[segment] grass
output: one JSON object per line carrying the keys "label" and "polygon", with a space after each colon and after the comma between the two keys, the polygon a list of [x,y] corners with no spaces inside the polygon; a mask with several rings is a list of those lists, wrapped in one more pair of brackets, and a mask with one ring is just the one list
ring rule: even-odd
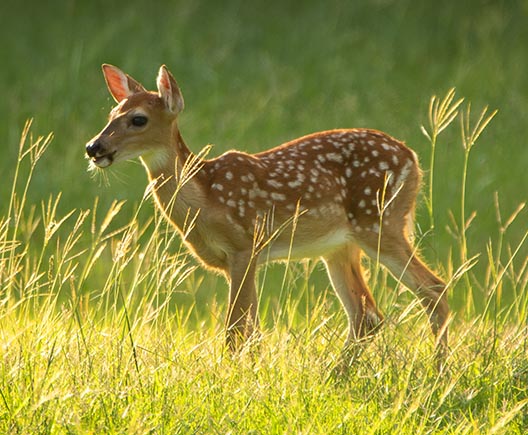
{"label": "grass", "polygon": [[[29,8],[3,1],[0,12],[5,19],[0,75],[2,144],[0,200],[0,433],[116,433],[483,434],[524,434],[528,427],[528,279],[524,126],[528,123],[525,43],[527,39],[525,2],[471,2],[434,8],[427,2],[307,2],[302,10],[292,2],[268,3],[264,9],[244,2],[158,2],[148,8],[157,25],[146,22],[141,1],[121,2],[34,2]],[[82,145],[101,128],[111,104],[98,67],[103,61],[117,64],[149,86],[160,63],[167,63],[180,82],[188,106],[181,120],[183,133],[193,149],[214,141],[213,155],[232,147],[256,151],[305,133],[328,128],[362,126],[378,128],[404,140],[419,153],[426,173],[416,237],[423,253],[451,282],[449,297],[453,312],[449,371],[439,375],[434,366],[431,335],[417,302],[383,271],[369,263],[375,295],[388,323],[379,335],[356,353],[343,373],[340,358],[346,320],[317,262],[270,266],[260,272],[262,336],[240,355],[232,356],[223,349],[226,287],[221,278],[198,271],[177,238],[143,195],[145,177],[139,165],[124,165],[110,176],[109,184],[89,178]],[[26,118],[35,120],[24,128]]]}
{"label": "grass", "polygon": [[[153,326],[144,320],[134,326],[135,353],[124,331],[123,318],[113,318],[113,327],[100,320],[82,328],[72,312],[48,320],[45,329],[39,321],[27,323],[11,337],[11,349],[4,357],[14,369],[3,373],[2,398],[6,408],[1,428],[7,433],[326,433],[495,433],[522,434],[526,427],[526,366],[522,367],[526,338],[521,331],[501,331],[494,351],[477,339],[490,326],[480,321],[465,331],[466,337],[455,339],[460,353],[450,375],[439,378],[432,368],[422,341],[409,341],[408,337],[389,331],[354,362],[345,380],[329,376],[331,361],[328,355],[339,351],[314,325],[293,334],[282,327],[264,336],[257,351],[234,358],[223,354],[216,336],[209,336],[211,330],[186,336],[167,318]],[[87,325],[93,318],[85,314],[82,319]]]}
{"label": "grass", "polygon": [[[6,433],[365,433],[490,433],[522,434],[528,426],[527,414],[528,404],[528,322],[527,261],[519,271],[512,265],[528,233],[503,265],[500,246],[490,243],[488,260],[487,305],[480,315],[464,315],[477,311],[468,297],[465,312],[457,312],[451,326],[451,352],[448,358],[449,372],[435,371],[433,346],[425,317],[412,298],[386,295],[381,306],[389,306],[388,325],[380,335],[343,362],[340,356],[345,320],[332,295],[316,292],[311,281],[312,263],[286,269],[278,301],[262,295],[263,334],[239,355],[225,353],[222,320],[226,307],[220,293],[200,301],[195,293],[200,284],[175,235],[160,217],[141,219],[141,210],[150,199],[145,197],[127,224],[111,230],[114,219],[123,211],[124,202],[114,202],[105,212],[96,202],[92,208],[59,214],[60,193],[43,202],[40,211],[27,202],[26,194],[52,136],[32,138],[29,122],[21,139],[8,213],[0,222],[0,275],[3,292],[0,308],[0,341],[3,347],[0,368],[0,430]],[[452,284],[465,279],[467,295],[477,283],[471,273],[471,260],[452,273]],[[503,308],[499,300],[502,286],[509,278],[516,292],[513,303]],[[377,277],[375,291],[396,285],[372,263],[372,275]],[[277,278],[277,273],[265,272],[261,285],[267,289]],[[500,225],[503,238],[516,214]],[[465,250],[463,228],[458,239]],[[297,287],[293,295],[283,289]]]}

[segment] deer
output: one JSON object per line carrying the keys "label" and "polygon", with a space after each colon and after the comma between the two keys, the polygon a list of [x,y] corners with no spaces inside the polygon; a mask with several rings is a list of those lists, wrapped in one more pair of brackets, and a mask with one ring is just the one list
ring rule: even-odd
{"label": "deer", "polygon": [[[108,123],[85,147],[92,168],[106,168],[121,161],[138,158],[145,168],[156,205],[181,235],[184,243],[201,264],[224,275],[230,285],[226,321],[226,342],[231,349],[239,349],[258,329],[258,301],[256,275],[259,266],[272,261],[321,259],[326,267],[330,282],[346,313],[349,326],[344,348],[374,335],[385,321],[365,281],[361,260],[364,254],[378,261],[400,282],[415,294],[427,314],[439,358],[444,358],[447,347],[449,310],[446,293],[446,283],[423,262],[412,242],[415,208],[421,181],[421,171],[416,154],[402,142],[378,130],[362,128],[328,130],[307,135],[255,154],[233,150],[211,159],[192,152],[183,140],[177,120],[184,107],[184,100],[177,82],[165,65],[161,65],[157,78],[157,91],[148,91],[138,82],[115,66],[103,63],[102,70],[109,92],[117,104],[110,112]],[[193,223],[192,230],[186,230],[190,219]],[[193,169],[189,176],[189,162],[193,162]]]}

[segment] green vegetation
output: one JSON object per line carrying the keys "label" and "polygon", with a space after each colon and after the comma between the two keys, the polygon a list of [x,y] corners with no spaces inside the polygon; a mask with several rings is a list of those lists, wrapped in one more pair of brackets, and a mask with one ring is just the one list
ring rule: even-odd
{"label": "green vegetation", "polygon": [[[528,431],[528,249],[526,221],[527,151],[524,144],[528,113],[527,3],[522,1],[466,1],[463,5],[413,1],[327,2],[231,2],[79,2],[73,0],[61,2],[4,2],[0,5],[1,27],[0,110],[1,173],[0,196],[0,433],[275,434],[524,434]],[[435,371],[433,344],[427,323],[414,298],[375,264],[368,264],[380,308],[387,315],[387,325],[376,338],[353,354],[345,371],[340,358],[346,320],[320,266],[315,261],[266,267],[260,273],[262,335],[239,355],[228,354],[223,347],[226,286],[222,278],[200,271],[144,193],[146,177],[140,164],[123,164],[101,179],[86,172],[83,144],[101,129],[111,104],[99,67],[104,62],[116,64],[151,88],[159,65],[166,63],[179,81],[188,104],[180,122],[183,135],[195,151],[212,142],[214,155],[233,147],[255,152],[312,131],[341,127],[372,127],[406,141],[419,155],[426,172],[415,237],[426,258],[451,282],[449,297],[453,312],[448,372]]]}

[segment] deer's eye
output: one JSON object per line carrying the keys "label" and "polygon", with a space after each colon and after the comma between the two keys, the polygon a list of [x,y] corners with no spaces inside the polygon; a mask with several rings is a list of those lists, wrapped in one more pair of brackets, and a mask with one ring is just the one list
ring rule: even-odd
{"label": "deer's eye", "polygon": [[132,125],[137,127],[141,127],[147,124],[148,120],[147,117],[140,115],[136,115],[138,116],[134,116],[131,120]]}

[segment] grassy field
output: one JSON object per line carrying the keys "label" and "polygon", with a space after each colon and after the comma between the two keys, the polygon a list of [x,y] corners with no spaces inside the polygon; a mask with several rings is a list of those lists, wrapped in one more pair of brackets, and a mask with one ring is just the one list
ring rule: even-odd
{"label": "grassy field", "polygon": [[[90,433],[223,434],[525,434],[528,430],[528,256],[526,199],[528,186],[526,133],[528,122],[528,2],[520,1],[425,2],[378,0],[359,2],[248,2],[166,1],[154,2],[8,1],[1,2],[0,133],[0,330],[0,433],[86,434]],[[200,271],[144,195],[146,177],[139,163],[126,163],[111,171],[107,181],[87,172],[83,145],[102,128],[112,104],[99,68],[102,62],[116,64],[152,89],[158,66],[164,62],[177,77],[187,103],[180,129],[194,152],[212,142],[214,156],[232,148],[259,151],[312,131],[343,127],[368,127],[383,130],[403,140],[419,154],[425,173],[416,230],[423,256],[450,281],[449,299],[453,310],[449,370],[440,374],[435,370],[432,341],[425,318],[413,297],[383,270],[367,263],[374,294],[388,321],[384,330],[343,364],[340,354],[347,322],[318,262],[268,266],[260,272],[262,336],[239,356],[225,353],[223,326],[227,288],[222,278]],[[450,108],[463,98],[450,125],[436,137],[428,115],[432,96],[438,108],[451,88],[456,88]],[[499,110],[475,142],[464,142],[461,130],[473,132],[486,105],[483,121]]]}

